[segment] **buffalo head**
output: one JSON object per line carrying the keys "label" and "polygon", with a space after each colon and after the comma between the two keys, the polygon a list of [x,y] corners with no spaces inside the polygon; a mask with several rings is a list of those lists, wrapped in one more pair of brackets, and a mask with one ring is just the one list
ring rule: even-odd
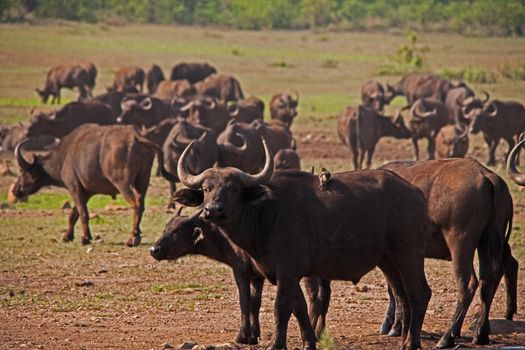
{"label": "buffalo head", "polygon": [[287,93],[278,94],[274,96],[270,105],[271,115],[272,119],[278,119],[285,123],[286,125],[290,126],[297,115],[297,111],[296,110],[298,105],[299,95],[297,91],[293,91],[293,96]]}
{"label": "buffalo head", "polygon": [[494,119],[498,114],[498,110],[497,105],[493,102],[485,102],[481,107],[471,108],[467,114],[464,114],[466,120],[469,121],[470,127],[470,132],[476,135],[479,131],[488,129]]}
{"label": "buffalo head", "polygon": [[396,138],[407,138],[411,137],[412,133],[411,133],[410,129],[408,129],[404,121],[403,117],[401,113],[404,110],[402,109],[400,110],[399,110],[393,115],[390,118],[391,123],[393,127],[393,131],[392,136]]}
{"label": "buffalo head", "polygon": [[20,169],[20,174],[15,183],[12,193],[18,198],[23,198],[36,192],[41,188],[48,185],[48,174],[41,168],[39,161],[39,156],[33,154],[33,160],[31,163],[25,159],[22,153],[22,147],[30,140],[26,139],[18,144],[15,149],[15,157]]}
{"label": "buffalo head", "polygon": [[125,97],[121,101],[120,105],[122,112],[120,116],[116,119],[118,123],[127,124],[140,125],[144,125],[144,121],[146,114],[150,111],[153,106],[153,101],[148,97],[144,98],[140,101],[134,98]]}
{"label": "buffalo head", "polygon": [[40,98],[42,103],[46,104],[48,100],[51,93],[47,88],[43,90],[36,88],[35,90],[38,94]]}
{"label": "buffalo head", "polygon": [[455,128],[456,135],[453,139],[450,149],[449,157],[463,157],[468,149],[468,141],[469,143],[468,134],[469,128],[465,125],[457,126],[459,125],[454,125],[454,130]]}
{"label": "buffalo head", "polygon": [[198,217],[202,212],[202,208],[189,217],[185,217],[179,216],[183,208],[181,206],[176,215],[167,223],[161,236],[150,249],[150,254],[157,260],[175,260],[182,256],[190,254],[195,250],[195,246],[200,240],[204,234],[202,229],[196,226],[196,221]]}
{"label": "buffalo head", "polygon": [[188,157],[195,142],[191,142],[178,161],[178,174],[181,182],[189,188],[177,191],[174,196],[174,200],[184,205],[191,206],[203,205],[205,218],[213,222],[226,224],[234,222],[239,219],[242,214],[245,205],[256,205],[271,197],[271,192],[265,185],[270,181],[274,170],[273,160],[265,140],[262,139],[265,151],[265,164],[261,172],[255,175],[248,174],[236,168],[229,167],[223,168],[211,168],[198,175],[193,175],[188,172]]}

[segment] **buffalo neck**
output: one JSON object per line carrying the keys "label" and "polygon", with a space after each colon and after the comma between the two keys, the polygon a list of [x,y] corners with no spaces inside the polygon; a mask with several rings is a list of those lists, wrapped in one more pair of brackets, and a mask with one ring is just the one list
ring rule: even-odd
{"label": "buffalo neck", "polygon": [[63,164],[63,160],[57,156],[56,152],[51,152],[51,153],[40,158],[39,163],[43,171],[45,178],[44,182],[45,182],[44,186],[52,186],[65,187],[61,177],[61,172]]}
{"label": "buffalo neck", "polygon": [[212,224],[208,223],[201,219],[199,219],[197,226],[201,227],[204,233],[205,237],[196,243],[194,249],[195,254],[206,256],[212,259],[223,263],[232,267],[236,255],[233,248],[227,238],[220,233],[218,228]]}

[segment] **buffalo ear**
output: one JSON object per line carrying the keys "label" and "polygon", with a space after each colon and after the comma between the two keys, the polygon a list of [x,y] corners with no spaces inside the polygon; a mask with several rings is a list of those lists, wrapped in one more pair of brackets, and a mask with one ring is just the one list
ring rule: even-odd
{"label": "buffalo ear", "polygon": [[173,201],[185,206],[191,207],[195,207],[200,205],[203,203],[204,197],[202,190],[198,190],[186,188],[187,189],[182,189],[177,191],[173,196]]}
{"label": "buffalo ear", "polygon": [[269,187],[261,185],[256,185],[245,189],[245,197],[249,205],[255,206],[269,199],[273,199],[273,193]]}

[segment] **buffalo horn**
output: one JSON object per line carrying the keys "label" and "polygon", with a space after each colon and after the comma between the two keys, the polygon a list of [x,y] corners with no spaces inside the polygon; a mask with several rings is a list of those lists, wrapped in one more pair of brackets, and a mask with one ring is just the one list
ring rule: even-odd
{"label": "buffalo horn", "polygon": [[18,144],[15,149],[15,154],[16,160],[20,168],[25,171],[29,171],[33,165],[35,163],[30,163],[24,159],[21,149],[23,145],[29,141],[28,139],[25,139]]}
{"label": "buffalo horn", "polygon": [[508,176],[517,184],[521,186],[525,186],[525,176],[517,170],[516,161],[519,155],[519,151],[525,141],[525,139],[522,139],[511,151],[509,155],[507,160],[507,164],[506,168]]}

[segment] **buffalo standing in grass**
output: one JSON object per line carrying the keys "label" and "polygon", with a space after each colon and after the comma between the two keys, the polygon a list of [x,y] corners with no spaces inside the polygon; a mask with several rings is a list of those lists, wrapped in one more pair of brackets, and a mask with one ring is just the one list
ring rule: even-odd
{"label": "buffalo standing in grass", "polygon": [[290,127],[294,119],[298,115],[296,110],[298,106],[299,96],[298,92],[294,91],[293,96],[287,93],[279,93],[274,95],[270,100],[269,107],[272,119],[277,119],[279,120],[289,127]]}
{"label": "buffalo standing in grass", "polygon": [[384,106],[389,104],[392,99],[396,96],[395,92],[391,86],[387,85],[386,89],[379,83],[375,81],[368,81],[362,86],[361,93],[361,97],[363,105],[367,106],[375,110],[379,113],[382,113],[384,109]]}
{"label": "buffalo standing in grass", "polygon": [[[162,161],[162,150],[137,134],[134,128],[129,126],[103,126],[88,124],[80,127],[64,138],[58,145],[43,156],[34,156],[32,161],[26,160],[22,154],[23,142],[16,147],[15,154],[21,173],[16,182],[13,191],[16,197],[21,198],[34,193],[43,187],[50,186],[66,187],[75,204],[70,214],[68,228],[63,238],[64,241],[72,241],[74,237],[74,226],[80,216],[83,230],[82,243],[87,245],[93,239],[89,227],[89,217],[87,203],[94,194],[103,194],[115,197],[119,192],[134,209],[134,219],[132,233],[127,243],[128,247],[140,245],[141,237],[140,224],[144,210],[144,202],[149,183],[151,168],[155,152]],[[172,180],[168,173],[163,171],[168,180]]]}
{"label": "buffalo standing in grass", "polygon": [[162,81],[166,81],[162,70],[158,65],[154,64],[146,71],[145,75],[146,83],[148,89],[148,93],[151,95],[155,93],[157,89],[157,88]]}
{"label": "buffalo standing in grass", "polygon": [[110,125],[115,123],[112,109],[108,105],[93,100],[82,102],[70,102],[60,109],[49,114],[43,113],[38,113],[33,115],[26,133],[27,137],[34,137],[44,135],[51,135],[57,138],[61,138],[72,132],[81,125],[91,123],[102,125]]}
{"label": "buffalo standing in grass", "polygon": [[139,67],[122,67],[116,72],[112,88],[113,90],[125,92],[132,92],[136,89],[141,92],[143,91],[143,86],[145,79],[145,74],[143,69]]}
{"label": "buffalo standing in grass", "polygon": [[271,349],[286,349],[287,327],[292,311],[297,318],[302,329],[303,343],[311,350],[316,349],[316,338],[308,317],[305,299],[299,285],[300,278],[307,276],[328,279],[343,279],[357,283],[362,276],[377,266],[383,271],[402,303],[405,325],[402,336],[403,347],[414,350],[420,348],[421,328],[431,291],[426,282],[423,266],[425,234],[428,228],[425,199],[420,191],[389,171],[376,170],[333,174],[326,190],[319,189],[317,176],[305,172],[295,171],[274,171],[273,159],[264,141],[266,164],[260,173],[251,175],[234,168],[212,168],[193,176],[187,170],[188,155],[194,145],[190,144],[179,159],[178,176],[188,189],[179,190],[174,197],[182,205],[203,206],[205,219],[216,224],[231,241],[249,254],[255,261],[259,270],[270,282],[277,285],[274,313],[275,327]]}
{"label": "buffalo standing in grass", "polygon": [[337,127],[337,132],[342,143],[348,146],[351,150],[354,169],[362,169],[365,153],[367,154],[367,159],[366,166],[370,168],[375,148],[380,138],[388,136],[399,138],[411,138],[411,131],[406,127],[399,111],[393,117],[387,117],[380,115],[374,110],[365,106],[359,105],[358,108],[347,106],[343,112],[339,115]]}
{"label": "buffalo standing in grass", "polygon": [[205,79],[209,76],[218,72],[216,69],[210,65],[206,63],[181,63],[176,65],[172,68],[170,80],[179,80],[183,79],[187,80],[192,84],[194,84]]}
{"label": "buffalo standing in grass", "polygon": [[98,72],[96,67],[94,63],[90,62],[82,62],[78,64],[83,68],[83,69],[87,71],[89,77],[87,86],[88,88],[88,96],[93,97],[92,93],[95,87],[96,83],[96,79]]}
{"label": "buffalo standing in grass", "polygon": [[505,101],[493,100],[486,102],[481,108],[471,108],[469,112],[465,114],[465,118],[470,122],[470,132],[476,134],[481,131],[486,142],[489,148],[489,157],[487,163],[490,166],[496,164],[495,152],[502,138],[508,143],[508,151],[505,155],[505,160],[510,151],[514,146],[519,135],[525,131],[525,108],[521,103],[510,101]]}
{"label": "buffalo standing in grass", "polygon": [[91,84],[91,77],[87,70],[80,65],[77,64],[73,65],[61,65],[51,68],[47,74],[45,83],[43,89],[36,89],[43,103],[47,103],[49,96],[53,96],[51,103],[56,103],[60,104],[61,97],[60,92],[61,88],[67,88],[71,89],[78,88],[79,92],[79,100],[87,98],[90,84]]}

